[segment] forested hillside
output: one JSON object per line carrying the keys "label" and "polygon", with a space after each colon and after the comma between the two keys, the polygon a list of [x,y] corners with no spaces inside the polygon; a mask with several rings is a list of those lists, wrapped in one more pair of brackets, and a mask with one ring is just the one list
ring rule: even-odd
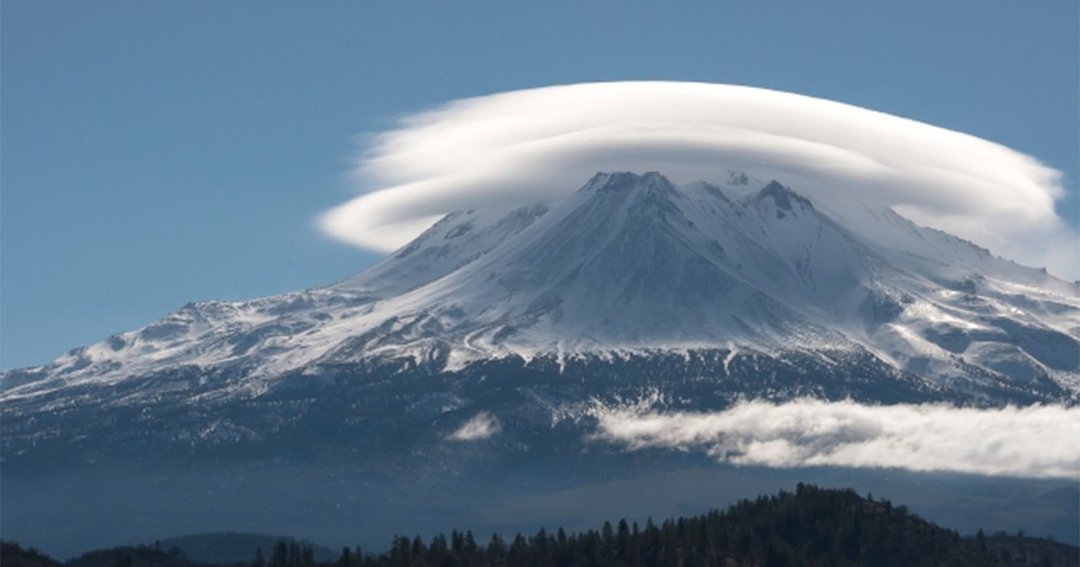
{"label": "forested hillside", "polygon": [[[283,567],[556,566],[594,565],[615,566],[793,566],[817,565],[826,566],[1007,565],[1080,566],[1080,548],[1045,539],[1003,534],[964,536],[930,523],[910,513],[905,507],[847,490],[826,489],[800,484],[796,490],[739,502],[722,511],[714,510],[702,515],[640,524],[624,520],[582,533],[567,534],[560,528],[553,532],[542,529],[533,535],[495,536],[482,543],[470,532],[453,531],[427,540],[402,536],[393,539],[389,550],[374,554],[346,547],[336,561],[317,562],[311,547],[282,540],[267,550],[253,549],[251,562],[233,564],[239,567]],[[178,549],[144,546],[93,551],[67,562],[66,567],[197,567],[203,565],[186,558]],[[5,543],[0,553],[4,567],[61,567],[61,563],[12,543]]]}

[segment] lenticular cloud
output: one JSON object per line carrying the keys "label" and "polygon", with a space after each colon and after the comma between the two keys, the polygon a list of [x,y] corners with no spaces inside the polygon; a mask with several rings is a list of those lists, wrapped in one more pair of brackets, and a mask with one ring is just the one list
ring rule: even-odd
{"label": "lenticular cloud", "polygon": [[632,449],[661,448],[704,451],[719,460],[735,464],[780,467],[832,466],[867,468],[900,468],[918,471],[939,471],[1041,478],[1077,478],[1080,472],[1080,409],[1057,406],[1010,407],[989,409],[961,408],[935,404],[915,405],[868,406],[849,401],[835,402],[805,399],[778,404],[762,401],[745,402],[717,413],[657,412],[642,408],[599,408],[593,413],[598,421],[597,437]]}
{"label": "lenticular cloud", "polygon": [[1062,194],[1059,172],[1007,147],[965,134],[845,104],[783,92],[741,86],[670,82],[618,82],[569,85],[518,91],[456,101],[404,118],[395,129],[375,135],[352,171],[364,194],[324,213],[319,224],[329,235],[359,246],[386,251],[401,246],[447,212],[486,205],[553,199],[573,191],[598,170],[660,171],[677,182],[726,178],[728,170],[748,171],[760,178],[775,178],[826,204],[855,202],[891,206],[916,221],[965,237],[1028,265],[1047,265],[1058,274],[1074,278],[1078,270],[1074,260],[1075,233],[1054,213],[1054,203]]}

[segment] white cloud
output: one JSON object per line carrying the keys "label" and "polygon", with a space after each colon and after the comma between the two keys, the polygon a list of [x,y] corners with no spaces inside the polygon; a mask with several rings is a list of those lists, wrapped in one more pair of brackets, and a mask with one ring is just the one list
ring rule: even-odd
{"label": "white cloud", "polygon": [[373,136],[368,150],[358,159],[353,175],[365,193],[323,214],[319,223],[327,233],[352,244],[386,251],[399,247],[447,212],[495,203],[535,201],[573,192],[598,170],[661,171],[677,182],[720,178],[730,169],[750,171],[761,177],[772,177],[825,202],[849,202],[856,192],[857,200],[893,206],[918,222],[946,230],[1029,265],[1046,265],[1062,277],[1077,278],[1076,231],[1056,215],[1053,204],[1062,194],[1059,172],[1007,147],[958,132],[854,106],[788,93],[731,85],[667,82],[612,82],[530,89],[456,101],[404,118],[397,128]]}
{"label": "white cloud", "polygon": [[1051,477],[1080,478],[1080,409],[1057,406],[1008,407],[995,409],[960,408],[937,404],[870,406],[849,401],[833,402],[805,399],[778,404],[762,401],[743,402],[717,413],[657,412],[645,408],[597,409],[598,438],[635,449],[658,448],[704,451],[719,460],[735,464],[780,467],[835,466],[868,468],[895,467],[917,471],[945,471],[990,475],[1047,478]]}
{"label": "white cloud", "polygon": [[480,412],[448,436],[447,439],[455,441],[474,441],[488,438],[501,431],[501,423],[496,417],[486,412]]}

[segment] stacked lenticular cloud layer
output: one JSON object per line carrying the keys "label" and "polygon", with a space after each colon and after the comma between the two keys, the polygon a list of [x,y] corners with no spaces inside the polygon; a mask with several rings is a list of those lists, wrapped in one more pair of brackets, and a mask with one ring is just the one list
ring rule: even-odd
{"label": "stacked lenticular cloud layer", "polygon": [[389,251],[406,243],[445,213],[498,203],[523,203],[558,198],[596,171],[663,171],[677,182],[715,179],[730,170],[752,170],[764,177],[783,179],[822,202],[840,206],[852,202],[891,206],[916,221],[974,241],[1000,254],[1033,266],[1045,265],[1058,275],[1073,279],[1079,272],[1075,256],[1076,232],[1054,212],[1054,201],[1062,196],[1059,172],[1022,153],[976,137],[879,112],[807,96],[742,86],[670,82],[613,82],[570,85],[518,91],[456,101],[404,118],[395,129],[374,135],[366,152],[358,158],[353,174],[364,193],[324,214],[319,221],[324,230],[338,239],[367,248]]}

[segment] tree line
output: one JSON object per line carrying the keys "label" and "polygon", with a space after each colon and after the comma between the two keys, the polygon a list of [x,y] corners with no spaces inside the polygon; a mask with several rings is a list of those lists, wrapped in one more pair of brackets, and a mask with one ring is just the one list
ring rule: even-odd
{"label": "tree line", "polygon": [[[1080,566],[1080,549],[1044,539],[1000,534],[965,537],[916,517],[904,507],[846,490],[825,489],[800,483],[794,491],[739,501],[726,509],[659,522],[606,522],[598,529],[575,533],[541,530],[529,536],[519,533],[508,539],[497,534],[480,543],[471,531],[454,531],[427,539],[397,535],[386,552],[367,553],[361,548],[344,548],[336,562],[316,562],[312,549],[294,542],[278,541],[271,550],[256,549],[251,563],[234,567],[345,567],[646,566],[826,566],[1009,565]],[[84,555],[67,563],[65,567],[194,567],[180,553],[145,548],[118,548]],[[0,554],[4,567],[60,567],[60,563],[10,561],[16,556],[6,547]]]}

